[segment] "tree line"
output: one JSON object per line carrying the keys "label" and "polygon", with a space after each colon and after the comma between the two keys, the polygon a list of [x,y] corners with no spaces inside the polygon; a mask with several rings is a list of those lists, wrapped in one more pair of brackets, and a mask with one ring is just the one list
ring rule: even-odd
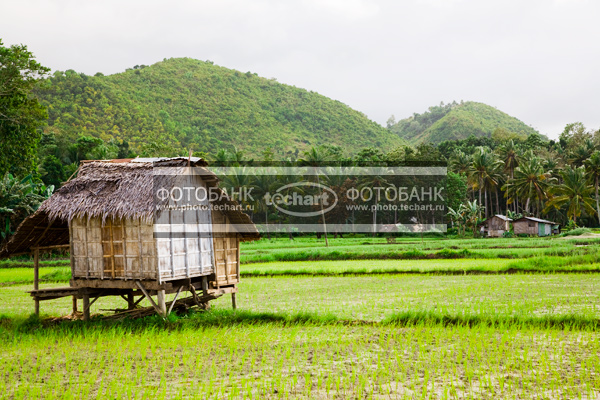
{"label": "tree line", "polygon": [[[400,145],[383,152],[379,147],[364,147],[350,154],[341,146],[325,145],[288,153],[283,161],[291,165],[320,162],[327,162],[339,166],[448,165],[446,186],[448,207],[456,211],[460,206],[475,206],[480,219],[494,214],[529,215],[550,219],[565,224],[596,227],[600,213],[599,195],[600,165],[600,131],[588,130],[581,122],[567,125],[556,141],[535,133],[525,135],[498,128],[489,136],[473,136],[460,140],[447,140],[438,144],[424,143],[414,146]],[[81,160],[165,156],[188,154],[189,150],[176,143],[152,140],[140,147],[131,147],[127,141],[107,134],[106,138],[92,136],[83,131],[76,135],[67,135],[56,126],[46,126],[48,112],[33,93],[35,85],[49,74],[49,70],[38,63],[25,45],[4,46],[0,41],[0,170],[0,231],[6,239],[24,217],[36,209],[40,202],[75,173]],[[192,153],[214,163],[247,161],[251,158],[266,162],[282,158],[276,148],[265,146],[250,157],[232,146]],[[377,217],[388,222],[396,219],[384,214]],[[338,182],[339,188],[346,182]]]}

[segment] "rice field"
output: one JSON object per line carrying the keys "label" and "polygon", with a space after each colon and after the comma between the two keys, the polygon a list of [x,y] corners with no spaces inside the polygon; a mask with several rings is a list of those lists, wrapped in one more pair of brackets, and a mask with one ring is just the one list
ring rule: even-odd
{"label": "rice field", "polygon": [[103,330],[91,328],[72,333],[54,331],[22,336],[2,342],[0,393],[9,398],[112,398],[116,399],[181,398],[221,399],[226,398],[374,399],[529,398],[594,398],[599,396],[600,343],[597,332],[579,331],[445,327],[421,325],[408,328],[328,325],[320,326],[283,326],[268,323],[225,327],[203,327],[177,330],[151,329],[133,333],[117,329]]}
{"label": "rice field", "polygon": [[[278,399],[600,399],[600,266],[595,239],[520,239],[464,240],[398,238],[398,243],[388,244],[384,238],[331,239],[331,248],[318,247],[323,241],[302,237],[292,242],[281,239],[248,244],[241,250],[245,258],[264,261],[243,264],[237,311],[232,311],[229,296],[214,301],[211,312],[193,312],[163,320],[155,316],[140,320],[48,323],[29,316],[34,308],[28,293],[33,272],[27,266],[0,269],[0,397],[12,399],[61,398]],[[442,253],[445,257],[425,259],[343,259],[356,253],[381,254],[395,249],[399,252]],[[43,287],[65,286],[69,268],[54,265],[42,268]],[[71,310],[71,298],[42,302],[42,317],[67,315]],[[121,298],[100,298],[92,308],[92,314],[126,306]],[[341,259],[263,262],[273,256],[293,259],[302,254],[332,254]],[[446,250],[470,252],[466,258],[455,258]],[[517,257],[497,257],[503,251],[517,252]]]}

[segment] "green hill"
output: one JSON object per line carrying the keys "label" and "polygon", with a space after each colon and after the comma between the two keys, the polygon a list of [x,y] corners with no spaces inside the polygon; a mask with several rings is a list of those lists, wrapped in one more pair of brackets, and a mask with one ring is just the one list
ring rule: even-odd
{"label": "green hill", "polygon": [[433,143],[439,143],[446,140],[456,140],[465,139],[472,135],[477,137],[484,136],[490,136],[498,128],[524,136],[538,132],[521,121],[493,107],[478,102],[464,102],[458,103],[454,102],[444,105],[430,107],[424,114],[417,114],[397,122],[388,124],[388,129],[410,143],[415,144],[426,142]]}
{"label": "green hill", "polygon": [[265,149],[271,148],[275,155],[284,155],[318,145],[338,145],[350,154],[364,147],[390,148],[403,143],[401,139],[365,116],[342,103],[310,91],[279,83],[273,79],[266,79],[249,72],[244,73],[193,59],[182,58],[165,60],[150,66],[137,66],[122,73],[106,76],[99,74],[90,76],[70,70],[65,73],[57,72],[35,91],[48,110],[50,130],[75,137],[84,134],[111,140],[126,141],[138,151],[146,146],[171,146],[177,154],[184,148],[213,153],[220,149],[230,149],[234,146],[258,160]]}

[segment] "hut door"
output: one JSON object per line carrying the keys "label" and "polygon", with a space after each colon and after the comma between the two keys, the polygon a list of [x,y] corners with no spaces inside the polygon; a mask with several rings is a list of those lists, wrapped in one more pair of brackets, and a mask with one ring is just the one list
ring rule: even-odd
{"label": "hut door", "polygon": [[545,236],[544,225],[543,223],[538,223],[538,236]]}
{"label": "hut door", "polygon": [[124,277],[124,225],[122,220],[108,220],[102,228],[103,267],[104,277],[116,278],[120,278]]}

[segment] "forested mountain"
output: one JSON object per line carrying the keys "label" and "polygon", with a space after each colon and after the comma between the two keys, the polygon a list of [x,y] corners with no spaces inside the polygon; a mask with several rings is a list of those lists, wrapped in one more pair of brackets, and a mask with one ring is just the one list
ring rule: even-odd
{"label": "forested mountain", "polygon": [[439,143],[443,141],[465,139],[471,136],[480,137],[490,137],[495,130],[499,129],[524,137],[537,131],[519,120],[493,107],[477,102],[454,102],[431,107],[421,115],[416,113],[410,117],[396,122],[392,117],[388,123],[388,129],[402,138],[413,144],[424,143]]}
{"label": "forested mountain", "polygon": [[279,83],[273,79],[266,79],[249,72],[245,73],[189,58],[164,60],[151,66],[137,66],[122,73],[106,76],[99,73],[91,76],[70,71],[56,73],[37,88],[36,92],[42,103],[48,108],[50,129],[76,138],[80,135],[99,137],[107,142],[113,138],[120,142],[125,141],[138,153],[144,153],[144,148],[159,148],[164,153],[184,153],[183,148],[213,153],[220,149],[231,149],[235,147],[259,158],[264,150],[270,148],[279,156],[300,152],[312,146],[336,145],[351,153],[367,146],[384,149],[403,144],[402,140],[365,116],[342,103],[310,91]]}

